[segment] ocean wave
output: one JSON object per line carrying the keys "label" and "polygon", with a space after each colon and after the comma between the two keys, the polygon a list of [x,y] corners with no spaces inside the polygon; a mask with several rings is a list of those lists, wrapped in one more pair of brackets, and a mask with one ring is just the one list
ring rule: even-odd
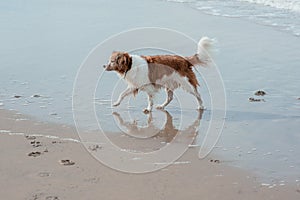
{"label": "ocean wave", "polygon": [[300,37],[300,0],[225,0],[227,1],[221,0],[165,0],[170,2],[185,3],[201,11],[202,12],[210,15],[227,17],[232,18],[241,18],[250,20],[255,22],[259,24],[273,27],[278,30],[292,33],[295,36]]}
{"label": "ocean wave", "polygon": [[275,8],[289,10],[293,11],[300,12],[300,0],[238,0],[240,1],[252,3],[265,5],[266,6],[270,6]]}

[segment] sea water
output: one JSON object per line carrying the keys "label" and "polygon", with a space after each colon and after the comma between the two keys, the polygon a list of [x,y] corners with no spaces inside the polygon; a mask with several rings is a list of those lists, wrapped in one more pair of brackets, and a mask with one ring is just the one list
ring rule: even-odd
{"label": "sea water", "polygon": [[300,37],[300,0],[224,0],[167,0],[173,2],[177,2],[189,4],[190,6],[199,10],[207,14],[227,17],[247,19],[260,24],[273,27],[278,30],[283,31],[289,32],[295,36]]}

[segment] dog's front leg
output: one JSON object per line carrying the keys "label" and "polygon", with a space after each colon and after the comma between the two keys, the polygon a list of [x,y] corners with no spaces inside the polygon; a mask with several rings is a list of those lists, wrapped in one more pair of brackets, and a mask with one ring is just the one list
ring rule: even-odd
{"label": "dog's front leg", "polygon": [[120,105],[120,104],[126,96],[127,96],[133,93],[135,90],[134,88],[129,87],[123,91],[120,95],[117,101],[113,103],[113,107],[114,105],[115,107]]}
{"label": "dog's front leg", "polygon": [[150,113],[152,111],[153,103],[153,95],[152,94],[148,94],[148,104],[147,108],[146,108],[142,111],[146,114]]}

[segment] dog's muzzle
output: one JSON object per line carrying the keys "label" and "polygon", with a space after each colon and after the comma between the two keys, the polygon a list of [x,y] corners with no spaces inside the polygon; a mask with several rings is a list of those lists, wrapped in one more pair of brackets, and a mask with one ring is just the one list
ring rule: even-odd
{"label": "dog's muzzle", "polygon": [[106,71],[111,71],[112,70],[110,66],[111,65],[103,65],[103,67],[105,70]]}

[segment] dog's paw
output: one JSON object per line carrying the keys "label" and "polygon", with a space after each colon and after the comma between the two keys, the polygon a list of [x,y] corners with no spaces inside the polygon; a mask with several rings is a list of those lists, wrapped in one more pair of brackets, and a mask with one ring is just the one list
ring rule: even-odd
{"label": "dog's paw", "polygon": [[206,108],[202,105],[198,107],[198,110],[205,110]]}
{"label": "dog's paw", "polygon": [[120,105],[120,102],[117,102],[113,103],[113,106],[116,107]]}
{"label": "dog's paw", "polygon": [[142,111],[146,114],[150,114],[148,113],[152,112],[148,109],[146,108]]}
{"label": "dog's paw", "polygon": [[164,110],[165,107],[161,105],[157,105],[159,106],[156,106],[156,109],[160,110]]}

